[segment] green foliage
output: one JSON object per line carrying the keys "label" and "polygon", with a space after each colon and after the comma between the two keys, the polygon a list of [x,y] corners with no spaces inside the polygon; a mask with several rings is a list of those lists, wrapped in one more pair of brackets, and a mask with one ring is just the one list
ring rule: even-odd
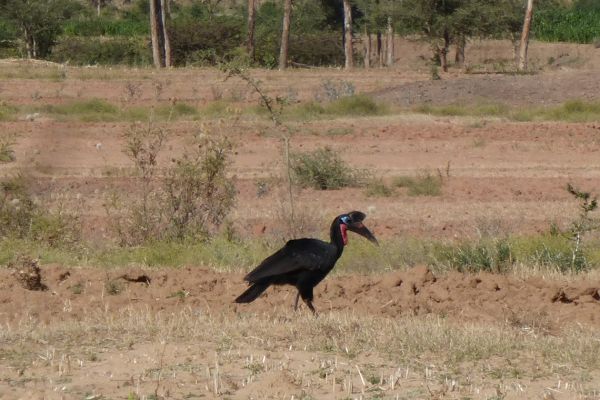
{"label": "green foliage", "polygon": [[[289,57],[290,61],[310,65],[341,65],[343,61],[343,52],[340,33],[331,29],[331,25],[328,19],[328,11],[325,3],[306,0],[295,2],[292,20],[292,25],[290,30]],[[272,68],[276,66],[279,55],[279,48],[281,37],[283,9],[280,2],[268,1],[261,4],[257,11],[256,32],[256,61],[263,66]]]}
{"label": "green foliage", "polygon": [[314,151],[293,155],[292,160],[292,170],[297,181],[302,187],[311,187],[320,190],[325,190],[338,189],[351,186],[359,186],[364,183],[365,173],[348,166],[335,151],[328,147],[325,147]]}
{"label": "green foliage", "polygon": [[198,20],[188,16],[174,19],[169,31],[173,60],[176,65],[214,65],[220,62],[230,60],[238,47],[242,44],[242,34],[244,27],[244,22],[242,18],[231,16],[221,16],[208,20]]}
{"label": "green foliage", "polygon": [[145,37],[136,36],[130,37],[78,37],[65,36],[58,39],[52,51],[50,59],[57,62],[68,62],[73,65],[150,65],[152,57],[148,41]]}
{"label": "green foliage", "polygon": [[95,16],[91,18],[82,18],[72,19],[64,23],[62,27],[62,34],[66,36],[75,37],[88,37],[111,36],[117,36],[130,37],[144,35],[149,35],[149,22],[144,18],[143,20],[137,19],[122,19],[111,16],[105,16],[97,17]]}
{"label": "green foliage", "polygon": [[462,242],[455,245],[440,245],[434,246],[433,250],[435,259],[446,267],[463,272],[476,272],[480,271],[493,272],[506,272],[513,262],[510,243],[507,239],[482,239],[476,242]]}
{"label": "green foliage", "polygon": [[94,99],[82,101],[76,101],[62,105],[53,106],[51,109],[53,113],[60,114],[89,114],[93,113],[104,114],[113,114],[118,112],[118,108],[104,100],[95,98]]}
{"label": "green foliage", "polygon": [[80,4],[73,0],[0,0],[0,10],[8,21],[11,21],[17,29],[18,34],[25,44],[30,57],[44,57],[48,55],[55,39],[60,32],[62,22],[69,18],[81,9]]}
{"label": "green foliage", "polygon": [[536,39],[544,41],[554,42],[558,41],[563,42],[590,43],[600,38],[600,5],[593,7],[588,7],[581,4],[580,8],[576,7],[571,9],[561,8],[556,8],[544,10],[536,13],[532,26],[532,31]]}

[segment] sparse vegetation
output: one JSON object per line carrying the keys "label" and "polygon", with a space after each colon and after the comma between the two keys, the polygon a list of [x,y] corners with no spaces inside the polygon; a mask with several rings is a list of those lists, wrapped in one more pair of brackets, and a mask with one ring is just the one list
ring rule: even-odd
{"label": "sparse vegetation", "polygon": [[413,108],[414,112],[443,116],[471,116],[482,117],[484,116],[505,118],[510,120],[519,121],[533,121],[537,120],[548,121],[563,121],[578,122],[597,121],[600,117],[600,103],[596,102],[588,102],[580,100],[570,100],[560,105],[541,108],[542,107],[527,107],[511,108],[504,104],[454,105],[439,106],[423,105]]}
{"label": "sparse vegetation", "polygon": [[409,196],[437,196],[441,195],[441,192],[443,181],[441,177],[430,172],[426,171],[421,173],[414,177],[403,176],[395,177],[393,180],[393,186],[400,188],[407,188],[407,192]]}
{"label": "sparse vegetation", "polygon": [[0,121],[4,121],[12,119],[17,110],[17,108],[9,104],[4,102],[0,102]]}
{"label": "sparse vegetation", "polygon": [[380,197],[389,197],[395,194],[394,188],[393,188],[385,184],[382,179],[374,179],[367,185],[366,192],[367,196]]}
{"label": "sparse vegetation", "polygon": [[168,240],[203,239],[214,233],[224,220],[233,204],[235,193],[232,181],[226,174],[232,147],[227,138],[214,136],[214,131],[208,132],[201,131],[190,150],[186,151],[180,158],[172,160],[174,164],[165,169],[163,179],[157,180],[158,157],[167,138],[167,130],[149,121],[147,125],[135,124],[125,134],[126,143],[124,151],[133,162],[140,179],[140,198],[130,196],[125,204],[117,195],[109,196],[105,204],[105,209],[121,245],[137,245],[154,241]]}
{"label": "sparse vegetation", "polygon": [[11,238],[37,240],[52,247],[67,247],[78,242],[80,238],[79,216],[73,204],[67,209],[67,204],[62,203],[55,209],[49,210],[39,206],[29,193],[29,182],[22,174],[11,177],[0,179],[0,238]]}
{"label": "sparse vegetation", "polygon": [[300,153],[293,156],[292,165],[292,170],[298,184],[304,187],[310,187],[321,190],[339,189],[345,187],[360,186],[365,183],[366,173],[348,166],[342,159],[339,154],[329,147],[325,147],[311,152]]}
{"label": "sparse vegetation", "polygon": [[6,163],[10,162],[15,161],[16,157],[13,147],[16,143],[15,137],[12,135],[8,135],[0,137],[0,163]]}
{"label": "sparse vegetation", "polygon": [[381,105],[375,102],[371,97],[364,95],[352,95],[354,96],[343,97],[324,106],[325,113],[328,114],[340,116],[371,116],[380,115],[385,112],[385,108]]}

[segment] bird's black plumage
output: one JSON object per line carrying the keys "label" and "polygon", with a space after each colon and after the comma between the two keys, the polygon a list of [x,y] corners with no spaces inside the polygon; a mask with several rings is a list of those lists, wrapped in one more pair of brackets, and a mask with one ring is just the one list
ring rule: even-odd
{"label": "bird's black plumage", "polygon": [[295,305],[296,307],[300,296],[314,314],[315,310],[312,304],[313,296],[313,288],[332,270],[343,251],[344,247],[347,242],[346,230],[353,231],[376,243],[378,242],[371,233],[362,223],[365,217],[364,213],[356,211],[336,216],[330,227],[330,242],[314,239],[305,238],[288,241],[284,247],[267,258],[244,278],[252,285],[234,301],[238,303],[249,303],[256,299],[271,285],[282,285],[287,284],[295,286],[298,290]]}

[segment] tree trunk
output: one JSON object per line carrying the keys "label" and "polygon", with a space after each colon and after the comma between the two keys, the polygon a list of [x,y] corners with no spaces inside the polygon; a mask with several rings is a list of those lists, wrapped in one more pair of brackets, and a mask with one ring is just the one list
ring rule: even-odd
{"label": "tree trunk", "polygon": [[369,29],[365,26],[365,43],[364,64],[364,68],[369,69],[371,65],[370,66],[371,50],[371,37]]}
{"label": "tree trunk", "polygon": [[255,0],[248,0],[248,16],[247,37],[247,41],[246,45],[248,54],[250,59],[253,60],[255,59],[255,41],[254,37],[255,29],[255,22],[256,18],[255,17],[256,11]]}
{"label": "tree trunk", "polygon": [[439,49],[440,65],[442,69],[442,71],[447,72],[448,70],[447,55],[449,51],[450,41],[450,35],[447,29],[444,32],[444,42],[443,47]]}
{"label": "tree trunk", "polygon": [[28,29],[26,27],[22,27],[25,39],[25,47],[27,54],[27,58],[30,59],[34,58],[33,53],[33,47],[32,43],[33,41]]}
{"label": "tree trunk", "polygon": [[382,67],[383,63],[382,44],[382,36],[381,32],[377,32],[376,43],[376,51],[378,67]]}
{"label": "tree trunk", "polygon": [[520,45],[519,50],[519,55],[518,70],[522,71],[526,70],[527,66],[527,54],[530,30],[533,11],[533,0],[528,0],[527,5],[524,21],[521,37]]}
{"label": "tree trunk", "polygon": [[164,66],[168,67],[172,67],[171,52],[170,43],[167,24],[168,18],[168,10],[166,2],[169,0],[160,0],[161,8],[161,15],[162,37],[163,48],[164,54]]}
{"label": "tree trunk", "polygon": [[393,66],[394,60],[394,32],[393,28],[392,19],[391,17],[388,17],[387,24],[387,54],[386,65],[389,67]]}
{"label": "tree trunk", "polygon": [[465,54],[466,40],[464,36],[460,36],[457,41],[456,46],[455,60],[455,64],[458,66],[463,66],[464,64],[465,58]]}
{"label": "tree trunk", "polygon": [[284,7],[283,26],[281,42],[280,48],[279,65],[279,69],[282,70],[287,69],[288,59],[289,37],[290,33],[290,28],[292,8],[292,0],[284,0]]}
{"label": "tree trunk", "polygon": [[350,0],[343,0],[344,24],[344,42],[345,64],[345,69],[349,69],[353,68],[353,55],[352,32],[352,20]]}
{"label": "tree trunk", "polygon": [[150,6],[149,12],[151,32],[152,50],[154,64],[156,68],[161,68],[162,64],[161,49],[159,37],[159,27],[157,9],[157,5],[156,0],[149,0]]}
{"label": "tree trunk", "polygon": [[101,11],[101,0],[97,0],[97,16],[100,17]]}

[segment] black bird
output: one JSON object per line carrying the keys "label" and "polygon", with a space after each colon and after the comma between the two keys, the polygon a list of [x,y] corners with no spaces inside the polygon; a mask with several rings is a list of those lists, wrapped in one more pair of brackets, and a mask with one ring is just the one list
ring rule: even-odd
{"label": "black bird", "polygon": [[270,285],[282,285],[287,284],[295,286],[298,290],[295,302],[294,309],[297,309],[300,296],[312,312],[317,313],[313,305],[313,289],[333,268],[348,241],[347,230],[360,234],[372,242],[378,244],[376,238],[362,223],[366,215],[359,211],[353,211],[349,213],[337,216],[333,221],[330,228],[330,242],[314,239],[305,238],[288,241],[284,247],[264,260],[244,278],[252,285],[234,301],[238,303],[250,303],[260,296]]}

